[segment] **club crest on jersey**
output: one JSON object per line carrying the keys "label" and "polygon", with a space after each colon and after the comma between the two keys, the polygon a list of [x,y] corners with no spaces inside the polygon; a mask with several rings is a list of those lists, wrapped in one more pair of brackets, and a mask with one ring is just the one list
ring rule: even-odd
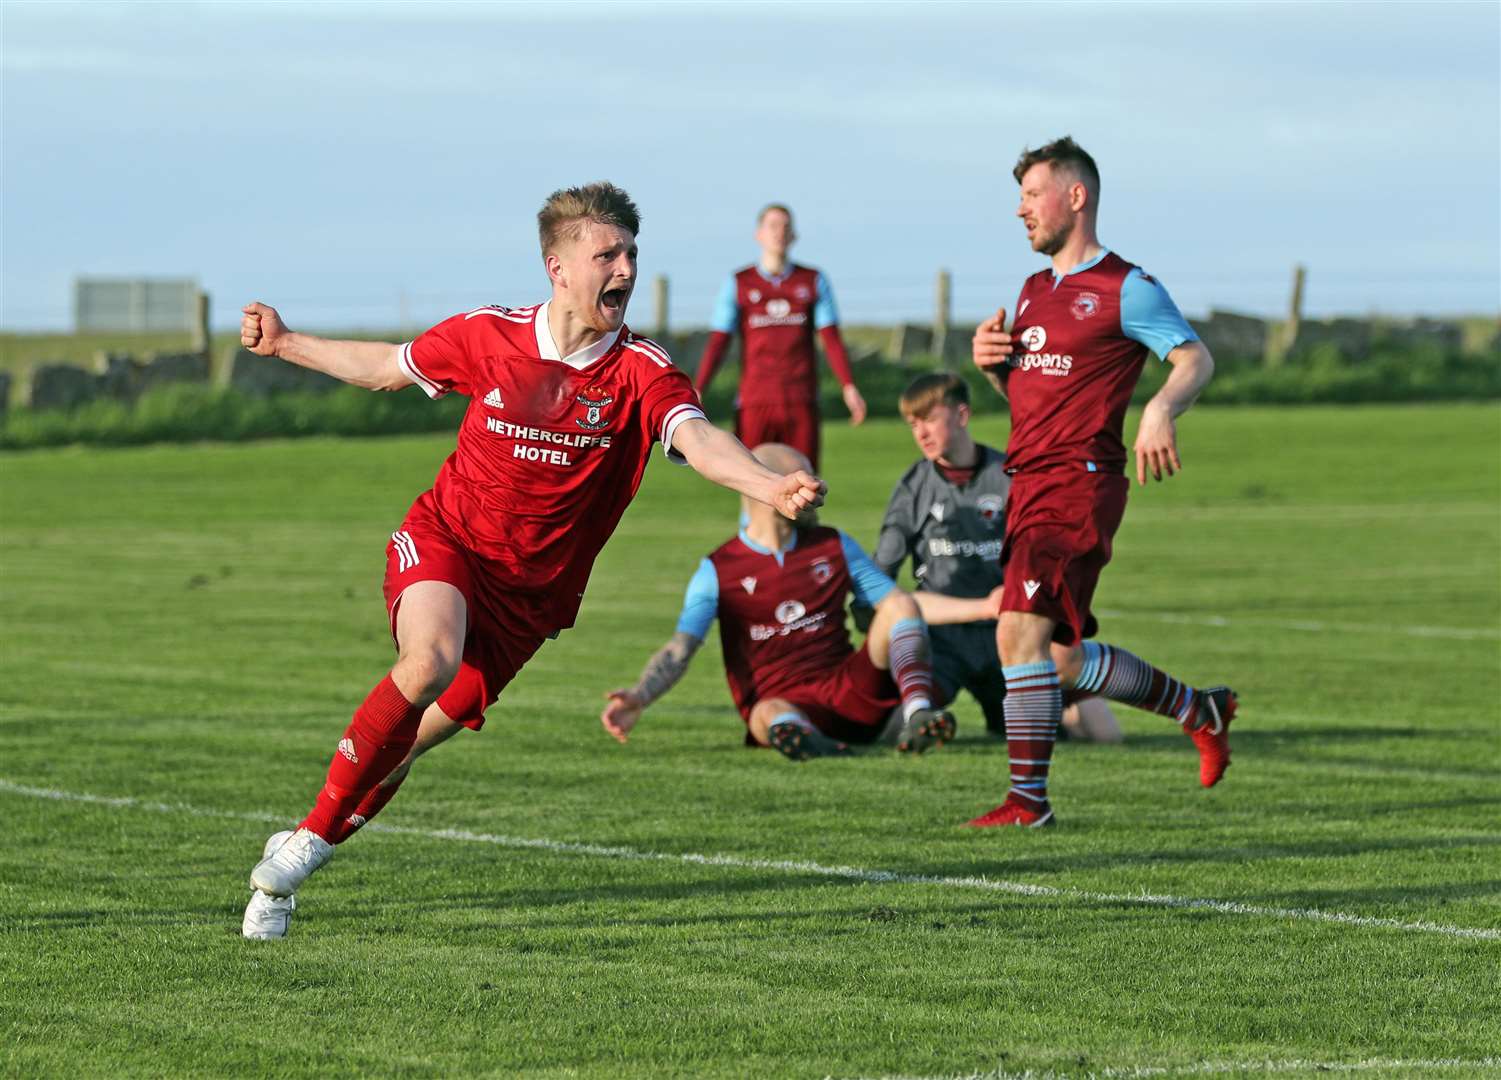
{"label": "club crest on jersey", "polygon": [[798,600],[787,600],[780,603],[776,608],[774,614],[778,622],[784,625],[792,624],[803,617],[806,613],[806,607]]}
{"label": "club crest on jersey", "polygon": [[794,290],[796,298],[800,301],[806,302],[810,297],[810,292],[808,288],[800,285]]}
{"label": "club crest on jersey", "polygon": [[740,583],[748,594],[754,594],[757,584],[757,578],[753,576],[748,576],[740,579]]}
{"label": "club crest on jersey", "polygon": [[821,584],[827,582],[832,577],[832,567],[829,560],[820,558],[813,563],[811,568],[811,572],[815,582]]}
{"label": "club crest on jersey", "polygon": [[589,387],[575,397],[576,402],[586,408],[585,418],[576,418],[576,422],[580,427],[592,430],[597,430],[608,426],[609,421],[602,418],[602,409],[613,403],[614,397],[601,387]]}
{"label": "club crest on jersey", "polygon": [[1094,292],[1082,292],[1073,301],[1070,309],[1072,316],[1081,321],[1097,314],[1100,308],[1100,297]]}
{"label": "club crest on jersey", "polygon": [[1035,352],[1039,351],[1046,345],[1047,337],[1046,329],[1039,325],[1035,325],[1026,328],[1020,335],[1020,339],[1029,351]]}
{"label": "club crest on jersey", "polygon": [[1002,497],[994,494],[987,494],[979,497],[977,501],[978,510],[982,518],[988,522],[993,522],[1000,516],[1003,509],[1004,501]]}

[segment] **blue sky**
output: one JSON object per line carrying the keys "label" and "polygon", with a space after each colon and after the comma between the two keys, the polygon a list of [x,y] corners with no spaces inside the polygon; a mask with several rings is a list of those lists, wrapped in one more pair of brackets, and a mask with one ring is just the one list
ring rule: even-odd
{"label": "blue sky", "polygon": [[[280,305],[291,324],[316,328],[426,324],[481,302],[527,303],[546,294],[534,233],[534,211],[554,187],[606,177],[629,189],[643,209],[642,274],[671,276],[675,325],[703,324],[725,273],[753,259],[753,214],[770,199],[792,204],[803,237],[793,255],[827,271],[847,322],[927,317],[937,267],[952,270],[959,317],[1011,305],[1022,278],[1040,265],[1016,220],[1011,167],[1021,148],[1070,132],[1098,158],[1103,175],[1101,238],[1163,279],[1189,315],[1214,307],[1272,315],[1285,307],[1293,262],[1308,265],[1307,309],[1314,314],[1497,312],[1501,290],[1501,4],[422,4],[30,4],[3,5],[3,269],[0,326],[67,329],[74,274],[197,276],[212,293],[221,325],[251,296]],[[650,322],[649,294],[639,291],[633,322]]]}

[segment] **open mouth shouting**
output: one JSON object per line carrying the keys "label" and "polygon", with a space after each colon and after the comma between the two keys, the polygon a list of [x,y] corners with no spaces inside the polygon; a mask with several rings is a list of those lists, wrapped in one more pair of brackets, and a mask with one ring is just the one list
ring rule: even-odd
{"label": "open mouth shouting", "polygon": [[625,311],[632,291],[632,284],[614,286],[603,291],[600,296],[599,307],[604,316],[614,325],[618,325],[623,320]]}

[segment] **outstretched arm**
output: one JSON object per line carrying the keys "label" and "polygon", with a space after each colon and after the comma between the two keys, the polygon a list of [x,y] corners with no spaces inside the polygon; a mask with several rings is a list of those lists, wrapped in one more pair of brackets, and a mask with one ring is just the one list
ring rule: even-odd
{"label": "outstretched arm", "polygon": [[960,598],[918,589],[912,593],[925,622],[930,625],[939,625],[994,620],[999,618],[1002,589],[1000,585],[984,598]]}
{"label": "outstretched arm", "polygon": [[1201,341],[1193,340],[1184,343],[1171,350],[1165,358],[1173,367],[1163,386],[1144,407],[1134,448],[1139,483],[1145,484],[1148,470],[1160,482],[1164,470],[1170,477],[1182,468],[1176,444],[1175,419],[1189,408],[1213,375],[1214,363],[1211,354]]}
{"label": "outstretched arm", "polygon": [[672,435],[673,448],[701,475],[715,483],[775,508],[787,518],[793,518],[802,510],[815,508],[823,503],[827,485],[810,473],[800,470],[783,476],[765,467],[732,435],[716,427],[705,419],[694,417],[678,424]]}
{"label": "outstretched arm", "polygon": [[679,630],[647,663],[635,687],[612,690],[606,694],[607,702],[601,714],[601,722],[606,731],[624,744],[644,709],[678,682],[702,643],[702,639]]}
{"label": "outstretched arm", "polygon": [[275,309],[253,301],[242,309],[241,341],[245,348],[258,355],[278,358],[331,376],[349,384],[372,390],[398,390],[411,385],[411,380],[402,372],[398,361],[400,346],[391,343],[325,339],[289,331]]}

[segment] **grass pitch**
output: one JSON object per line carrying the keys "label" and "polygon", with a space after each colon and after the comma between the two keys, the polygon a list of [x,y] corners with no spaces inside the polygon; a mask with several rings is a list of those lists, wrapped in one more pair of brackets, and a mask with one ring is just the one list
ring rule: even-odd
{"label": "grass pitch", "polygon": [[[0,458],[0,582],[6,619],[0,633],[0,1073],[18,1076],[864,1076],[1305,1074],[1468,1076],[1501,1072],[1501,412],[1493,406],[1195,411],[1181,423],[1186,473],[1135,494],[1099,594],[1102,634],[1192,681],[1229,680],[1243,695],[1232,769],[1219,788],[1199,790],[1192,746],[1162,719],[1124,709],[1125,746],[1059,745],[1053,788],[1060,829],[978,834],[957,827],[1003,794],[1007,759],[966,703],[958,743],[916,760],[884,755],[802,765],[743,749],[713,642],[623,748],[598,728],[602,692],[627,683],[670,631],[696,560],[734,530],[735,500],[660,459],[597,568],[578,628],[543,648],[475,737],[466,733],[423,760],[392,807],[305,888],[289,940],[256,944],[237,937],[247,874],[268,831],[305,810],[348,713],[391,661],[379,594],[383,541],[452,445],[450,437],[28,453]],[[826,428],[831,521],[870,545],[893,480],[916,455],[901,424]],[[1002,444],[1003,420],[979,418],[980,437]]]}

